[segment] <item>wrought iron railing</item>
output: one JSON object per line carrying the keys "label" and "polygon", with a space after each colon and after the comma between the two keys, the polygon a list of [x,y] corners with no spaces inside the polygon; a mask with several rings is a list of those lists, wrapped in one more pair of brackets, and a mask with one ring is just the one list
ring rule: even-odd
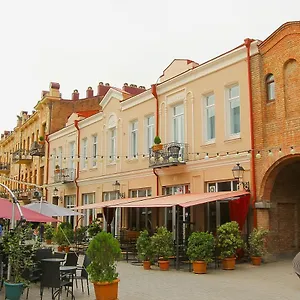
{"label": "wrought iron railing", "polygon": [[177,165],[186,163],[188,160],[188,144],[173,142],[165,144],[157,145],[155,145],[149,149],[149,167],[155,168],[158,167]]}
{"label": "wrought iron railing", "polygon": [[76,169],[72,168],[64,168],[62,169],[55,169],[54,172],[54,183],[65,183],[74,182],[75,179]]}
{"label": "wrought iron railing", "polygon": [[0,172],[5,172],[5,173],[10,171],[10,164],[6,163],[0,163]]}
{"label": "wrought iron railing", "polygon": [[12,154],[12,161],[15,163],[25,161],[25,162],[28,161],[32,161],[32,157],[29,151],[24,149],[20,149],[16,151]]}
{"label": "wrought iron railing", "polygon": [[29,152],[31,156],[45,156],[45,149],[44,144],[40,144],[36,141],[32,143],[31,147]]}

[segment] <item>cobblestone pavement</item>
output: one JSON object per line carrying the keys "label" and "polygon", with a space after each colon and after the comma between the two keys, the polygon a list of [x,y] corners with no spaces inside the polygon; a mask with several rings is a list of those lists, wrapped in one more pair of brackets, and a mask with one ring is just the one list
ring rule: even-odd
{"label": "cobblestone pavement", "polygon": [[[226,300],[233,300],[237,299],[250,300],[293,300],[300,299],[300,281],[294,273],[291,264],[291,260],[285,260],[283,261],[265,264],[260,267],[255,267],[249,264],[239,264],[235,271],[224,271],[220,269],[209,269],[207,275],[196,275],[187,271],[178,271],[172,270],[165,272],[160,271],[155,266],[153,270],[147,271],[143,270],[141,266],[138,266],[123,262],[118,263],[118,271],[120,275],[119,294],[119,300],[181,300],[185,299]],[[79,288],[75,292],[76,300],[90,299],[95,300],[92,284],[91,287],[91,294],[88,298],[86,291],[83,294]],[[39,300],[39,286],[31,286],[29,297],[30,300]],[[45,289],[44,300],[50,300],[50,290]],[[65,294],[63,294],[62,300],[68,299]],[[3,299],[3,290],[0,294],[0,299]]]}

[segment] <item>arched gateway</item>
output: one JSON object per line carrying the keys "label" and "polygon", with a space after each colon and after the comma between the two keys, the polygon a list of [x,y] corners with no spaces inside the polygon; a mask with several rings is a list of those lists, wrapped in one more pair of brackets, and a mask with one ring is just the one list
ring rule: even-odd
{"label": "arched gateway", "polygon": [[269,168],[264,177],[262,183],[258,202],[256,206],[258,209],[258,226],[269,227],[270,231],[269,248],[270,251],[275,254],[285,254],[297,252],[300,250],[300,168],[300,155],[289,155],[278,160]]}

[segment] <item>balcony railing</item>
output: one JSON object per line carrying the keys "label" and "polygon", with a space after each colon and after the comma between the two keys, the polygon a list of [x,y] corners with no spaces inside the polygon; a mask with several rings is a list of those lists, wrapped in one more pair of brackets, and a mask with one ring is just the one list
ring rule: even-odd
{"label": "balcony railing", "polygon": [[188,144],[173,142],[165,144],[161,145],[160,144],[160,149],[150,148],[149,151],[149,167],[155,168],[159,168],[179,165],[184,164],[185,164],[188,159]]}
{"label": "balcony railing", "polygon": [[28,164],[32,162],[32,157],[29,151],[24,149],[20,149],[16,151],[12,154],[12,160],[14,163],[21,164]]}
{"label": "balcony railing", "polygon": [[32,143],[31,147],[29,152],[31,156],[41,156],[39,157],[45,156],[45,149],[44,144],[40,144],[36,141]]}
{"label": "balcony railing", "polygon": [[8,174],[10,171],[10,164],[6,163],[0,163],[0,173],[4,174]]}
{"label": "balcony railing", "polygon": [[54,183],[67,183],[74,182],[75,178],[76,170],[72,168],[65,168],[63,169],[55,169],[54,174]]}

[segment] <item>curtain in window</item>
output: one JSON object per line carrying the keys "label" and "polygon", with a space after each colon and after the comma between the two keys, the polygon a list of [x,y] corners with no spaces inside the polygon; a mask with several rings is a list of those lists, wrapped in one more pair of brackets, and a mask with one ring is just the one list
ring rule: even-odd
{"label": "curtain in window", "polygon": [[115,214],[115,208],[112,208],[107,207],[103,208],[103,211],[105,219],[107,223],[107,232],[111,233],[111,225],[113,221]]}

